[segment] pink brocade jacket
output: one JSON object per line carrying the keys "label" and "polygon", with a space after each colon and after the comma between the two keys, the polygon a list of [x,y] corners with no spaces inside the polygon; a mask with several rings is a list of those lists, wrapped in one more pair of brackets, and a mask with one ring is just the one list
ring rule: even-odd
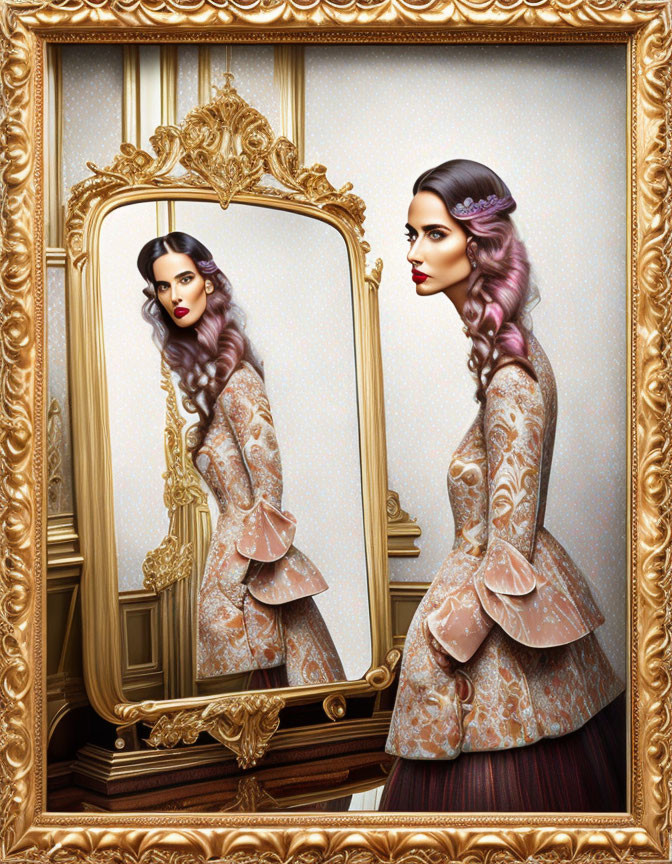
{"label": "pink brocade jacket", "polygon": [[592,631],[605,621],[581,572],[543,523],[557,416],[556,386],[549,361],[533,334],[529,335],[529,354],[538,382],[518,363],[507,363],[496,371],[487,389],[485,402],[451,459],[448,476],[449,497],[455,521],[455,543],[414,615],[406,640],[398,690],[386,751],[413,759],[452,759],[461,752],[505,749],[527,745],[543,737],[558,737],[580,727],[624,690]]}
{"label": "pink brocade jacket", "polygon": [[287,662],[286,652],[288,639],[293,652],[312,653],[312,661],[305,657],[300,664],[308,679],[329,680],[343,676],[340,661],[316,606],[303,604],[300,623],[278,613],[282,605],[318,594],[328,587],[320,572],[305,555],[292,545],[296,527],[294,516],[281,509],[282,489],[282,469],[271,413],[263,382],[253,367],[243,361],[232,374],[217,400],[214,416],[194,463],[217,499],[220,513],[213,533],[199,592],[197,653],[198,677],[203,678],[277,666]]}

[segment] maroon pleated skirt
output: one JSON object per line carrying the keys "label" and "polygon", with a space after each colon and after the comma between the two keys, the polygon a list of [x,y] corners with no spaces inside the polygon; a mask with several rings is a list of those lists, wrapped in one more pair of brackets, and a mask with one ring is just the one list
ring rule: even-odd
{"label": "maroon pleated skirt", "polygon": [[557,738],[545,738],[531,745],[498,751],[463,753],[453,760],[419,760],[397,759],[388,777],[379,807],[379,811],[432,812],[494,811],[623,812],[626,808],[626,730],[625,693],[620,695],[578,730]]}

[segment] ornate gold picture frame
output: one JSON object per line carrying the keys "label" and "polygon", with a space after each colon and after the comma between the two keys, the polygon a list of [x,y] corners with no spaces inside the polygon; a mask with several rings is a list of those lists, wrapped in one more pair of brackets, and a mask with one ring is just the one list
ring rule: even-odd
{"label": "ornate gold picture frame", "polygon": [[[670,734],[671,602],[669,551],[672,469],[670,464],[672,307],[669,301],[671,224],[672,32],[669,3],[658,0],[494,3],[386,0],[357,3],[266,1],[260,3],[216,2],[14,2],[0,6],[3,95],[0,144],[2,169],[0,290],[2,422],[0,441],[2,550],[0,640],[0,856],[3,861],[198,864],[207,862],[420,861],[649,861],[670,859]],[[630,711],[628,812],[614,814],[339,814],[209,815],[194,813],[74,814],[48,812],[45,803],[45,573],[47,470],[47,408],[44,388],[45,204],[44,176],[45,53],[49,42],[341,42],[620,43],[626,47],[628,67],[628,262],[630,355],[628,389],[628,432],[630,439],[629,651],[628,692]]]}

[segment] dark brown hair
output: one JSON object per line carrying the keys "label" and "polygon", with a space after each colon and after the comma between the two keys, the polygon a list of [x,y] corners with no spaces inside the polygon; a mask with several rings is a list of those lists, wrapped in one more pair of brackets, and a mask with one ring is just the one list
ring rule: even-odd
{"label": "dark brown hair", "polygon": [[[506,185],[493,170],[480,163],[464,159],[454,159],[446,162],[420,175],[413,186],[413,192],[430,191],[440,198],[452,216],[462,224],[467,236],[475,242],[475,266],[469,278],[467,296],[462,313],[472,340],[472,347],[468,364],[477,381],[476,399],[482,403],[485,399],[485,391],[497,367],[515,359],[537,380],[528,355],[527,332],[520,318],[530,292],[530,266],[524,246],[509,215],[516,210],[516,203]],[[495,196],[491,205],[487,205],[488,196]],[[482,209],[478,210],[478,202],[483,202]],[[472,209],[476,212],[459,212]]]}
{"label": "dark brown hair", "polygon": [[[214,262],[212,254],[200,241],[188,234],[176,231],[154,239],[144,245],[138,257],[137,266],[147,284],[143,291],[147,299],[142,308],[142,316],[152,325],[154,341],[169,367],[178,374],[181,389],[188,399],[188,406],[199,414],[195,437],[190,448],[193,457],[200,448],[213,418],[216,399],[240,361],[247,360],[263,378],[263,369],[244,331],[244,317],[232,300],[232,289],[229,280]],[[157,298],[153,265],[156,260],[169,252],[183,253],[189,256],[200,275],[213,283],[214,290],[208,297],[205,312],[193,327],[178,327]]]}

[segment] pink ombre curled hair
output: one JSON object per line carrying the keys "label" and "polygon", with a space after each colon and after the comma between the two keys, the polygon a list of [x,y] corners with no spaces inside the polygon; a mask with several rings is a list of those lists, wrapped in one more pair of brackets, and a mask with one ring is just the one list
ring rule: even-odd
{"label": "pink ombre curled hair", "polygon": [[[491,169],[481,163],[464,159],[456,159],[444,163],[420,175],[413,187],[413,192],[430,191],[440,198],[453,218],[461,223],[467,236],[475,243],[476,266],[470,275],[463,314],[473,343],[468,365],[477,382],[476,400],[484,403],[486,389],[496,369],[505,359],[516,358],[536,380],[536,375],[528,356],[527,331],[521,319],[530,291],[530,267],[524,244],[518,237],[510,215],[517,206],[507,186]],[[467,215],[458,215],[453,208],[469,199],[476,202],[497,195],[498,205]]]}
{"label": "pink ombre curled hair", "polygon": [[[148,285],[142,290],[147,298],[142,308],[142,315],[152,326],[154,340],[168,366],[179,375],[181,389],[200,416],[191,448],[192,458],[199,451],[213,418],[216,399],[235,369],[242,360],[247,360],[263,378],[263,369],[244,331],[244,318],[239,308],[233,303],[231,284],[225,275],[217,266],[210,251],[197,239],[183,232],[173,232],[148,242],[139,253],[137,267]],[[157,298],[153,265],[157,259],[170,251],[187,254],[202,277],[211,281],[214,286],[213,292],[208,295],[206,309],[194,326],[181,328],[177,326]]]}

